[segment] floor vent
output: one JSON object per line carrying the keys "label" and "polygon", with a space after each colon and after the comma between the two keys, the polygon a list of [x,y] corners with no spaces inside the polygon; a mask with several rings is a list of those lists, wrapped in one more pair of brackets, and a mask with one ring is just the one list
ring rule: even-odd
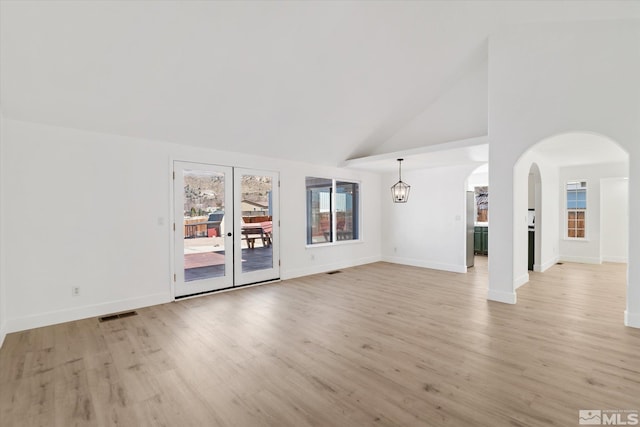
{"label": "floor vent", "polygon": [[563,265],[563,262],[557,262],[556,265]]}
{"label": "floor vent", "polygon": [[101,317],[99,317],[99,322],[104,322],[127,317],[136,316],[138,313],[135,311],[130,311],[126,312],[114,314],[113,314]]}
{"label": "floor vent", "polygon": [[335,271],[331,271],[326,273],[326,274],[331,275],[341,273],[341,271],[337,270]]}

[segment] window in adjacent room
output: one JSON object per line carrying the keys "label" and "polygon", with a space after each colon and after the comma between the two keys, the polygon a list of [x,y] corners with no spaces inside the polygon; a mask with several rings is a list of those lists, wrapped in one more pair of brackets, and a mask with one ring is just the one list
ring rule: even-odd
{"label": "window in adjacent room", "polygon": [[482,222],[480,223],[488,222],[488,186],[482,186],[478,187],[474,187],[475,198],[476,204],[476,218],[475,222]]}
{"label": "window in adjacent room", "polygon": [[567,233],[566,237],[570,238],[583,239],[586,237],[586,201],[587,183],[584,181],[569,181],[566,185],[567,217]]}
{"label": "window in adjacent room", "polygon": [[306,177],[307,226],[307,245],[340,241],[359,240],[359,184],[355,182],[313,177]]}

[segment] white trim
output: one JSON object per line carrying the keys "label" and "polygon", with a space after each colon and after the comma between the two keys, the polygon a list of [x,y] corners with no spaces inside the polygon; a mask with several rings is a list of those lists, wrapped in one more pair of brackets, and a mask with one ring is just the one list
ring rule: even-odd
{"label": "white trim", "polygon": [[517,300],[517,296],[515,292],[506,292],[493,290],[489,289],[487,297],[487,300],[503,303],[510,304],[516,304]]}
{"label": "white trim", "polygon": [[326,247],[333,247],[343,245],[356,244],[360,244],[365,242],[361,239],[353,239],[349,240],[341,240],[333,242],[324,242],[312,244],[307,244],[305,245],[305,249],[310,249]]}
{"label": "white trim", "polygon": [[174,185],[175,178],[172,177],[175,172],[175,165],[177,161],[173,156],[169,156],[169,163],[168,167],[169,172],[168,187],[169,200],[168,209],[168,231],[167,235],[169,239],[169,244],[168,263],[170,268],[169,285],[171,296],[175,298],[175,290],[176,284],[174,280],[177,273],[176,266],[174,261],[176,245],[175,244],[175,233],[174,224],[176,224],[175,207],[175,196]]}
{"label": "white trim", "polygon": [[640,328],[640,313],[631,313],[627,311],[629,310],[625,310],[624,317],[625,321],[624,319],[625,326],[636,328]]}
{"label": "white trim", "polygon": [[[7,205],[5,201],[6,197],[6,191],[5,186],[7,181],[5,176],[6,172],[5,162],[6,164],[6,125],[3,112],[0,109],[0,237],[5,235],[6,224],[4,210]],[[7,315],[7,301],[6,256],[6,239],[0,239],[0,349],[7,333],[7,323],[6,319]]]}
{"label": "white trim", "polygon": [[604,256],[603,254],[602,258],[602,262],[622,263],[628,263],[628,257],[610,256]]}
{"label": "white trim", "polygon": [[558,257],[556,257],[546,262],[541,265],[534,264],[534,272],[543,272],[547,270],[557,263],[559,261]]}
{"label": "white trim", "polygon": [[558,258],[563,262],[571,262],[587,264],[599,264],[603,263],[601,258],[592,257],[570,256],[566,256],[562,255]]}
{"label": "white trim", "polygon": [[382,259],[383,261],[392,263],[412,266],[425,268],[437,270],[440,270],[458,273],[466,273],[468,268],[464,265],[447,264],[435,261],[423,260],[408,258],[387,256],[383,256]]}
{"label": "white trim", "polygon": [[529,280],[529,274],[527,273],[525,273],[514,280],[513,287],[514,285],[514,290],[517,289],[528,282]]}
{"label": "white trim", "polygon": [[45,326],[99,316],[134,309],[172,302],[174,298],[168,292],[151,295],[141,297],[128,299],[67,309],[55,311],[13,319],[8,319],[7,324],[6,332],[15,332]]}
{"label": "white trim", "polygon": [[339,262],[308,267],[304,268],[289,270],[283,265],[281,269],[281,279],[285,280],[316,274],[322,273],[338,269],[352,267],[381,261],[380,256],[373,256],[371,257],[366,257],[344,262]]}

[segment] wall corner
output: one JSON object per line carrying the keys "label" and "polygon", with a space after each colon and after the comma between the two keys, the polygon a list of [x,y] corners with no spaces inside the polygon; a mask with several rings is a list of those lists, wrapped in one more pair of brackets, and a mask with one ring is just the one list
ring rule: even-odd
{"label": "wall corner", "polygon": [[624,317],[624,322],[626,327],[640,328],[640,313],[632,313],[627,310],[625,310]]}
{"label": "wall corner", "polygon": [[487,296],[487,300],[497,302],[508,304],[516,304],[517,300],[517,296],[515,292],[508,292],[492,290],[490,289]]}

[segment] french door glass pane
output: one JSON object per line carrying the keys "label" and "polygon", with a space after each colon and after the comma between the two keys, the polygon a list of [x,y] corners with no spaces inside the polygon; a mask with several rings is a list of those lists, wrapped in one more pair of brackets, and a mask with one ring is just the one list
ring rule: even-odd
{"label": "french door glass pane", "polygon": [[225,195],[225,177],[223,173],[197,170],[184,170],[183,174],[184,190],[184,214],[183,218],[184,236],[184,272],[185,282],[225,276],[225,240],[222,233],[224,229]]}
{"label": "french door glass pane", "polygon": [[273,191],[273,179],[268,176],[242,174],[241,179],[241,207],[242,223],[241,228],[242,238],[241,242],[242,248],[242,273],[273,268],[273,203],[272,199]]}

